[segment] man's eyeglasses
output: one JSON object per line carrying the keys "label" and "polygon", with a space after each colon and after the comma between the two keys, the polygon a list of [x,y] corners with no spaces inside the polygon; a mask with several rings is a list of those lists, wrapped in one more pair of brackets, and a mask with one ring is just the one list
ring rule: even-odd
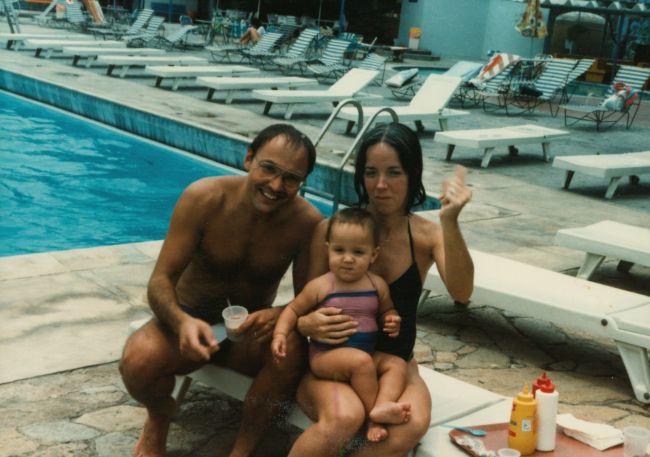
{"label": "man's eyeglasses", "polygon": [[303,183],[306,177],[283,168],[271,161],[265,160],[259,160],[254,158],[258,168],[263,176],[269,178],[274,178],[280,175],[284,186],[288,190],[294,190],[299,188]]}

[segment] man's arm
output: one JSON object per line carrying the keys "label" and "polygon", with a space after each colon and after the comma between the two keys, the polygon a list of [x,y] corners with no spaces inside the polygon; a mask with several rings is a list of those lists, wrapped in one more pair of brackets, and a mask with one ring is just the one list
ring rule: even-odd
{"label": "man's arm", "polygon": [[175,289],[178,280],[190,261],[194,251],[201,238],[202,218],[202,212],[198,205],[201,183],[195,183],[185,190],[178,201],[172,215],[168,232],[152,274],[148,286],[148,294],[149,304],[156,317],[173,332],[178,334],[182,320],[188,316],[180,309]]}

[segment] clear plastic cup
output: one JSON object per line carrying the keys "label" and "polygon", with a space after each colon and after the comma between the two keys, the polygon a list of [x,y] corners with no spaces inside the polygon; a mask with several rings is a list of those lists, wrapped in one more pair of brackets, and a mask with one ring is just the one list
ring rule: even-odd
{"label": "clear plastic cup", "polygon": [[241,335],[237,335],[233,332],[247,319],[248,312],[246,308],[242,306],[235,305],[226,307],[222,312],[222,316],[224,321],[228,338],[232,341],[239,341],[243,338]]}
{"label": "clear plastic cup", "polygon": [[520,457],[521,455],[520,451],[510,448],[502,448],[497,451],[497,456],[500,457]]}
{"label": "clear plastic cup", "polygon": [[636,426],[628,426],[623,428],[624,442],[624,457],[645,457],[647,447],[650,441],[650,431],[644,427]]}

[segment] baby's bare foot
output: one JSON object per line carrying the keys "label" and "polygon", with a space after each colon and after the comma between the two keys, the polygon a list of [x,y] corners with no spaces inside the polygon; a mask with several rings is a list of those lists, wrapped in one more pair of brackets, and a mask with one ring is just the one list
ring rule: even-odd
{"label": "baby's bare foot", "polygon": [[410,403],[385,402],[374,406],[369,415],[370,419],[374,422],[388,424],[401,424],[406,422],[410,419],[411,413],[411,407]]}
{"label": "baby's bare foot", "polygon": [[388,431],[385,427],[380,424],[372,422],[369,422],[367,434],[367,439],[372,442],[379,442],[385,440],[388,436]]}

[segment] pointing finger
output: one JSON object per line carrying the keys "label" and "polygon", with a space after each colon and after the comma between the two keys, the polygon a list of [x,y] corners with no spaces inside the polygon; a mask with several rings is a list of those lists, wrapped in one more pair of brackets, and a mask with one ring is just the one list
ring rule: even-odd
{"label": "pointing finger", "polygon": [[455,176],[458,181],[462,184],[464,183],[466,174],[467,174],[467,169],[461,165],[457,165],[455,168]]}

